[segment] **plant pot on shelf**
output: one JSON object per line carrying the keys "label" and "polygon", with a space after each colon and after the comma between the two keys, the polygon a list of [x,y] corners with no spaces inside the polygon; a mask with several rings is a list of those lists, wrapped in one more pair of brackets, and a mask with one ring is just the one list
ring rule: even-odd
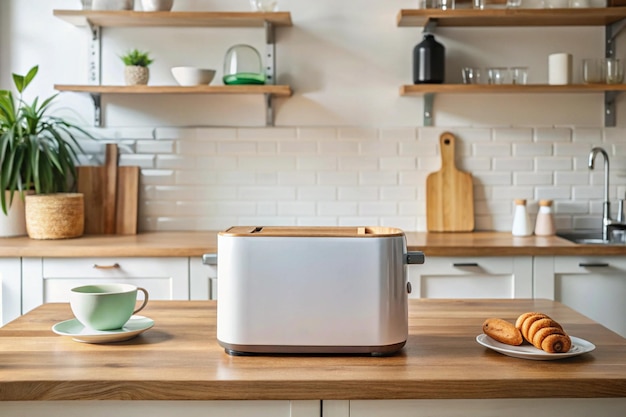
{"label": "plant pot on shelf", "polygon": [[25,207],[26,227],[28,235],[31,239],[62,239],[79,237],[83,235],[84,231],[84,197],[82,193],[54,193],[50,194],[27,195],[25,199]]}
{"label": "plant pot on shelf", "polygon": [[125,66],[125,81],[127,85],[147,85],[149,78],[149,68],[147,67],[133,65]]}
{"label": "plant pot on shelf", "polygon": [[[11,204],[6,215],[0,209],[0,237],[10,237],[25,236],[27,233],[25,219],[25,206],[24,201],[18,193],[15,193]],[[8,206],[8,203],[11,197],[9,191],[5,191],[5,196]]]}

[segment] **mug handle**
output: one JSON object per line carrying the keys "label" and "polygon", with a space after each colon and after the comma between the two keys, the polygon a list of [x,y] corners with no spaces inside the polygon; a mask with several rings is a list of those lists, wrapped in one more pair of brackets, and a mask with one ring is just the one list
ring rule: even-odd
{"label": "mug handle", "polygon": [[144,299],[142,305],[137,309],[133,311],[133,314],[135,314],[140,311],[146,306],[149,299],[149,295],[147,290],[143,288],[139,287],[137,287],[137,290],[143,292],[144,295]]}

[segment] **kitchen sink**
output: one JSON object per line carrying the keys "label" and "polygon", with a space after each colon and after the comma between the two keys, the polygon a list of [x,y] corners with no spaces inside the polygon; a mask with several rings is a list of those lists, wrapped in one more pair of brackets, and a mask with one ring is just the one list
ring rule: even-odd
{"label": "kitchen sink", "polygon": [[557,232],[557,236],[578,244],[585,244],[608,245],[624,245],[624,243],[614,242],[610,241],[606,241],[602,239],[602,231],[594,229],[589,230],[579,229],[581,230],[573,230]]}

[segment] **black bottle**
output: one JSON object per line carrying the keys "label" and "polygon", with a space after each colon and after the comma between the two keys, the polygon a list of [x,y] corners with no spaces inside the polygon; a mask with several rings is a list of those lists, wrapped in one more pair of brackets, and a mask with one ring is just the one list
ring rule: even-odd
{"label": "black bottle", "polygon": [[443,83],[445,70],[445,48],[441,43],[437,42],[432,34],[426,33],[422,42],[416,45],[413,51],[413,78],[414,84],[431,83]]}

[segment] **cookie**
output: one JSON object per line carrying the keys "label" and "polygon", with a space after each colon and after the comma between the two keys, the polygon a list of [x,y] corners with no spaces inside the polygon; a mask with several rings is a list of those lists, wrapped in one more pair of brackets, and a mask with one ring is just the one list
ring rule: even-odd
{"label": "cookie", "polygon": [[522,344],[523,340],[521,332],[515,326],[515,325],[505,320],[497,318],[490,318],[485,320],[482,327],[483,328],[483,332],[493,339],[497,341],[505,344],[518,346]]}

